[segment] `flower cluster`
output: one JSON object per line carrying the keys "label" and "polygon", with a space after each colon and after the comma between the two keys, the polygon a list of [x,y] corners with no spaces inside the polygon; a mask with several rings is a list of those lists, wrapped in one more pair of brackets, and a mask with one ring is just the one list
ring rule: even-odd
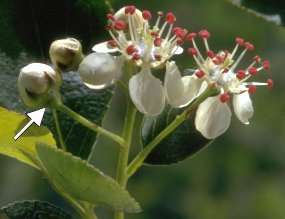
{"label": "flower cluster", "polygon": [[[196,114],[195,123],[197,129],[207,138],[212,139],[224,133],[229,128],[231,117],[231,111],[227,103],[232,99],[233,109],[238,119],[245,124],[249,124],[249,120],[253,115],[254,111],[250,97],[250,94],[256,93],[256,86],[267,86],[272,89],[273,85],[273,80],[269,78],[266,82],[253,82],[248,80],[259,74],[258,73],[263,70],[269,70],[270,64],[268,60],[262,61],[259,56],[254,56],[251,63],[244,69],[237,68],[247,52],[248,51],[253,51],[255,46],[241,38],[237,37],[234,49],[230,52],[226,50],[222,50],[216,53],[210,49],[208,42],[210,34],[207,30],[201,30],[198,34],[194,33],[189,33],[187,36],[187,40],[191,41],[194,46],[188,49],[188,53],[192,55],[198,67],[192,76],[192,83],[189,85],[196,89],[196,96],[206,87],[202,85],[214,86],[219,90],[220,94],[214,97],[211,97],[207,99],[199,106]],[[206,57],[204,57],[198,48],[194,38],[199,35],[203,41],[205,48]],[[241,53],[237,55],[238,49],[242,49]],[[193,94],[189,94],[193,99]]]}
{"label": "flower cluster", "polygon": [[[129,92],[132,100],[140,112],[152,116],[160,114],[164,108],[167,99],[169,103],[173,102],[166,94],[165,89],[161,81],[152,74],[151,69],[154,68],[164,67],[165,63],[174,55],[181,54],[184,50],[180,47],[188,31],[179,27],[173,27],[176,20],[175,16],[171,11],[165,15],[161,12],[157,13],[157,18],[153,25],[150,24],[153,16],[150,11],[146,10],[142,11],[138,10],[135,6],[126,6],[113,15],[108,13],[107,17],[109,21],[107,29],[111,36],[111,40],[98,44],[93,47],[93,51],[97,53],[119,53],[121,58],[115,57],[114,65],[117,69],[122,61],[131,62],[142,70],[132,76],[129,82]],[[86,80],[86,71],[79,71],[83,79],[90,87],[97,88],[105,87],[113,82],[120,77],[121,71],[119,70],[110,77],[105,76],[109,80],[102,80],[101,84],[97,82],[90,85]],[[172,66],[166,69],[165,75],[174,70]],[[99,70],[92,75],[101,75]],[[92,64],[90,60],[90,67]]]}

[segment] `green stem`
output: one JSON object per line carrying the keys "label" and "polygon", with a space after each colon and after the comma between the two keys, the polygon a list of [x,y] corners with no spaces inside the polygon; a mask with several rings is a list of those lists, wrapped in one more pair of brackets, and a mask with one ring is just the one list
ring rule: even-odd
{"label": "green stem", "polygon": [[65,113],[84,126],[90,129],[111,139],[116,142],[121,146],[123,147],[125,144],[125,140],[119,136],[101,127],[90,121],[84,117],[75,112],[63,104],[59,103],[61,104],[56,104],[55,107],[58,110]]}
{"label": "green stem", "polygon": [[[125,140],[125,147],[121,148],[120,149],[119,157],[118,161],[117,170],[117,174],[116,178],[118,183],[124,188],[126,188],[128,179],[128,176],[126,170],[127,170],[129,155],[130,147],[132,142],[132,138],[135,121],[136,115],[137,110],[136,109],[132,102],[129,100],[128,102],[126,116],[125,118],[123,131],[122,135]],[[117,219],[124,219],[124,213],[122,212],[115,212],[114,218]]]}
{"label": "green stem", "polygon": [[184,112],[179,115],[162,131],[142,150],[130,164],[127,169],[127,176],[130,177],[142,166],[144,161],[154,148],[165,138],[172,132],[187,119],[192,112],[197,108],[200,103],[210,96],[211,96],[216,93],[216,89],[208,88],[205,92],[190,105]]}
{"label": "green stem", "polygon": [[67,148],[63,139],[63,135],[62,134],[60,125],[58,115],[56,109],[52,109],[52,112],[55,124],[57,134],[59,141],[60,146],[65,152],[67,149]]}
{"label": "green stem", "polygon": [[[127,171],[128,162],[129,158],[129,154],[132,141],[133,131],[135,123],[137,109],[136,108],[132,102],[130,98],[128,92],[127,94],[127,107],[126,112],[122,134],[122,136],[125,141],[125,147],[120,148],[120,149],[117,166],[116,177],[117,182],[123,187],[121,188],[126,188],[128,180]],[[126,73],[125,75],[128,82],[132,75],[136,70],[135,67],[132,63],[127,63],[126,66]],[[118,211],[114,213],[114,219],[124,219],[124,212],[120,211]]]}

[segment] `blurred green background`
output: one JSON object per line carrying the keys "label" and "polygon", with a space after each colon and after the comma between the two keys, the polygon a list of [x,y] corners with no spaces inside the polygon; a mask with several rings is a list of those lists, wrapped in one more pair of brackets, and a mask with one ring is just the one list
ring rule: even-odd
{"label": "blurred green background", "polygon": [[[129,1],[122,0],[114,2],[115,10],[126,4],[135,4],[140,8],[155,11],[172,11],[177,15],[177,24],[192,31],[198,31],[203,28],[207,28],[212,34],[210,44],[213,49],[233,49],[235,36],[240,36],[254,43],[256,47],[256,52],[262,57],[268,58],[273,63],[270,73],[263,73],[258,76],[260,80],[268,78],[268,74],[275,80],[275,87],[270,93],[267,89],[259,88],[257,93],[253,96],[254,106],[256,110],[250,126],[244,126],[234,116],[230,128],[225,135],[221,136],[210,146],[192,158],[175,165],[164,167],[144,167],[130,180],[129,190],[141,204],[144,210],[143,214],[127,215],[129,219],[151,219],[155,218],[178,219],[285,219],[285,91],[285,56],[285,33],[284,29],[246,12],[222,0],[175,0]],[[18,71],[23,65],[35,60],[47,61],[46,45],[57,36],[63,36],[67,34],[61,29],[55,31],[48,35],[39,34],[36,40],[29,38],[29,26],[25,21],[25,16],[31,16],[37,27],[38,21],[36,15],[27,15],[25,9],[18,8],[8,15],[9,1],[1,0],[0,19],[0,104],[12,109],[23,110],[18,98],[15,83]],[[67,209],[69,208],[63,200],[55,194],[47,182],[37,171],[14,160],[0,155],[0,206],[17,200],[34,199],[46,200],[59,205]],[[79,36],[88,52],[93,44],[106,36],[102,30],[104,26],[104,8],[98,13],[92,13],[92,7],[96,7],[97,0],[89,0],[87,5],[88,13],[79,11],[80,20],[65,21],[62,25],[69,25],[69,30],[74,31],[74,36]],[[96,148],[92,162],[109,175],[114,176],[118,148],[110,141],[100,137],[100,143]],[[113,109],[109,112],[105,121],[106,127],[116,131],[120,130],[124,112],[124,106],[121,93],[117,93],[112,103]],[[181,69],[193,66],[192,59],[185,54],[177,60]],[[102,218],[110,218],[110,212],[103,209],[97,209]],[[62,18],[67,20],[75,14],[69,13],[63,8],[62,13]],[[18,18],[18,22],[13,26],[9,26],[9,20],[12,16]],[[69,2],[64,0],[50,1],[51,7],[57,7],[56,2]],[[9,32],[16,31],[19,38],[8,37]],[[24,1],[29,3],[33,8],[33,1]],[[81,28],[72,27],[82,23]],[[134,148],[133,155],[140,149]],[[248,55],[245,64],[250,62]],[[19,1],[10,1],[20,5]],[[90,38],[90,34],[94,34],[94,38]]]}

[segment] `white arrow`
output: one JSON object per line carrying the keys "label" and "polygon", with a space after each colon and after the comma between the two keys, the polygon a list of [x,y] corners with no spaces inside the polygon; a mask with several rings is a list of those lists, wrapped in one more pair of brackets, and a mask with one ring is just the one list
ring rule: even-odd
{"label": "white arrow", "polygon": [[15,135],[14,140],[17,140],[30,126],[34,123],[39,126],[40,126],[45,112],[45,108],[44,108],[28,113],[27,114],[27,115],[31,120],[23,127],[21,131],[20,131]]}

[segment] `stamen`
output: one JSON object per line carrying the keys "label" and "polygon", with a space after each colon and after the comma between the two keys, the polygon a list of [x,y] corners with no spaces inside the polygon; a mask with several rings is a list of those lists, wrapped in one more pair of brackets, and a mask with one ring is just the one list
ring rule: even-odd
{"label": "stamen", "polygon": [[267,85],[269,89],[272,89],[274,85],[274,81],[273,80],[269,78],[268,80],[267,78]]}
{"label": "stamen", "polygon": [[135,13],[136,9],[137,8],[133,5],[128,5],[130,6],[126,6],[125,9],[125,14],[128,14],[133,15]]}
{"label": "stamen", "polygon": [[132,57],[132,60],[136,61],[140,59],[141,57],[138,53],[134,53]]}
{"label": "stamen", "polygon": [[165,39],[167,42],[171,34],[173,26],[173,24],[170,24],[170,26],[167,34],[165,38]]}
{"label": "stamen", "polygon": [[193,56],[197,56],[198,53],[196,48],[188,48],[187,52],[188,50],[188,54],[191,54]]}
{"label": "stamen", "polygon": [[254,67],[250,67],[248,70],[249,74],[253,76],[257,74],[258,72],[258,70]]}
{"label": "stamen", "polygon": [[166,22],[169,24],[174,24],[175,20],[176,22],[176,17],[175,16],[172,12],[168,12],[166,16]]}
{"label": "stamen", "polygon": [[240,80],[244,79],[246,76],[246,74],[244,70],[238,70],[236,74],[236,77]]}
{"label": "stamen", "polygon": [[137,52],[137,50],[134,45],[129,45],[126,49],[126,51],[128,55],[132,55],[133,53]]}
{"label": "stamen", "polygon": [[269,70],[270,68],[270,62],[268,60],[264,60],[262,64],[262,65],[265,70]]}
{"label": "stamen", "polygon": [[132,23],[131,18],[133,16],[130,15],[126,15],[128,16],[128,20],[129,26],[128,24],[129,27],[129,31],[131,39],[133,42],[135,41],[135,37],[134,36]]}
{"label": "stamen", "polygon": [[117,46],[117,44],[115,40],[109,40],[107,43],[107,45],[111,47],[112,48],[118,47]]}
{"label": "stamen", "polygon": [[114,14],[108,13],[106,16],[108,20],[115,21],[115,19],[113,15]]}
{"label": "stamen", "polygon": [[236,61],[232,66],[230,69],[230,71],[234,71],[235,69],[238,65],[246,53],[247,51],[247,49],[245,48],[240,55]]}
{"label": "stamen", "polygon": [[157,61],[161,61],[162,58],[161,55],[155,54],[154,57]]}
{"label": "stamen", "polygon": [[155,30],[158,29],[159,24],[162,16],[163,16],[163,12],[160,11],[156,14],[158,14],[158,17],[154,27]]}
{"label": "stamen", "polygon": [[226,103],[230,100],[230,96],[228,92],[223,92],[225,93],[220,94],[219,98],[222,103]]}
{"label": "stamen", "polygon": [[254,85],[249,85],[248,87],[248,91],[251,95],[252,94],[256,92],[256,86]]}
{"label": "stamen", "polygon": [[247,50],[252,51],[255,49],[254,45],[248,42],[245,42],[244,45]]}
{"label": "stamen", "polygon": [[207,52],[207,56],[212,59],[215,57],[215,53],[211,50],[210,50],[208,51]]}
{"label": "stamen", "polygon": [[210,37],[210,33],[205,29],[202,30],[198,33],[200,37],[204,39],[208,39]]}
{"label": "stamen", "polygon": [[117,29],[115,30],[120,31],[125,30],[126,26],[127,26],[125,22],[121,20],[118,20],[114,22],[114,29]]}
{"label": "stamen", "polygon": [[161,45],[162,39],[158,37],[156,39],[155,37],[154,44],[156,47],[162,46]]}
{"label": "stamen", "polygon": [[144,10],[142,13],[143,18],[148,21],[151,20],[152,16],[151,12],[147,10]]}
{"label": "stamen", "polygon": [[237,51],[239,46],[243,46],[244,44],[244,39],[240,38],[241,37],[236,37],[235,41],[236,43],[236,45],[231,54],[231,60],[235,55],[235,54]]}
{"label": "stamen", "polygon": [[253,58],[256,63],[260,63],[261,59],[260,56],[257,55]]}
{"label": "stamen", "polygon": [[195,73],[195,75],[199,78],[203,78],[205,76],[205,72],[201,70],[197,70]]}
{"label": "stamen", "polygon": [[189,33],[186,37],[186,40],[191,41],[197,36],[197,33],[193,32]]}

